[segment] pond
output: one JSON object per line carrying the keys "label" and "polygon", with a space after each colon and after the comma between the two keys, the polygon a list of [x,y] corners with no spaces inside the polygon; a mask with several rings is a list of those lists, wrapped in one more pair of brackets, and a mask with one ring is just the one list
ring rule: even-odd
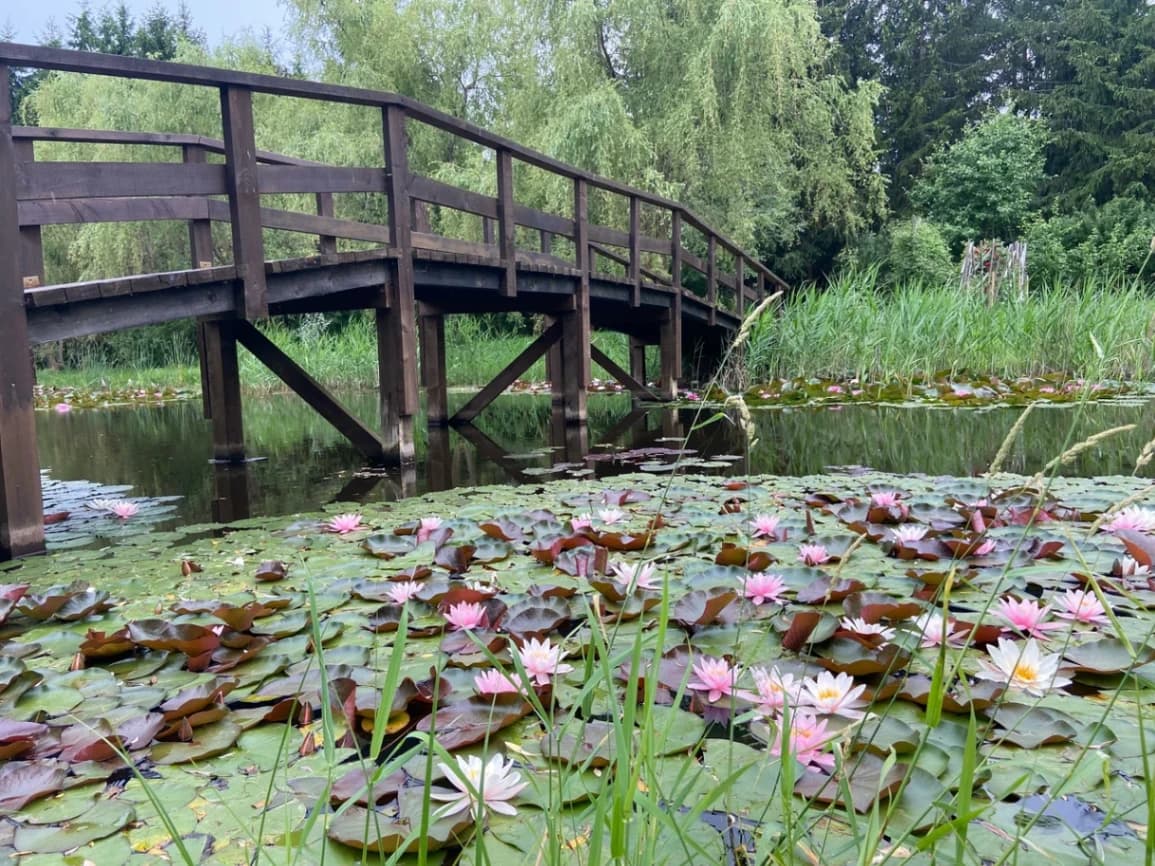
{"label": "pond", "polygon": [[[549,397],[519,394],[502,396],[477,419],[477,427],[429,434],[419,419],[415,473],[364,471],[360,454],[294,395],[249,396],[245,405],[245,435],[253,461],[243,473],[210,466],[210,430],[197,402],[38,415],[40,461],[54,479],[82,479],[108,485],[130,485],[133,497],[181,496],[174,516],[181,523],[315,510],[330,501],[379,501],[448,488],[560,478],[585,472],[601,476],[642,468],[662,470],[673,458],[659,449],[679,449],[684,436],[697,458],[730,458],[694,471],[761,473],[791,476],[820,474],[834,467],[862,466],[888,472],[971,476],[985,471],[1023,409],[1010,407],[946,408],[869,405],[794,407],[753,410],[758,439],[747,455],[738,426],[721,420],[694,429],[699,413],[695,407],[633,413],[629,396],[591,394],[588,444],[595,458],[581,460],[582,443],[565,444],[552,430]],[[1082,476],[1132,474],[1137,456],[1155,431],[1155,399],[1139,399],[1077,406],[1040,404],[1016,437],[1003,468],[1030,475],[1071,445],[1097,432],[1127,423],[1137,427],[1079,455],[1062,473]],[[356,392],[340,395],[349,408],[368,421],[375,413],[375,394]],[[459,406],[469,397],[460,392],[450,397]],[[1155,468],[1149,464],[1141,473],[1150,476]]]}

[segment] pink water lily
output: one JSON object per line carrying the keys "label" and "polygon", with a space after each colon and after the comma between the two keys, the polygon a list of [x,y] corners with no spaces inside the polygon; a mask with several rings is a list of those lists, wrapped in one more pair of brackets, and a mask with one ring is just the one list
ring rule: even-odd
{"label": "pink water lily", "polygon": [[913,623],[916,631],[921,633],[920,647],[925,648],[937,647],[945,643],[950,646],[958,646],[965,643],[967,635],[964,631],[957,632],[953,630],[954,620],[945,620],[941,613],[928,611],[915,619]]}
{"label": "pink water lily", "polygon": [[752,537],[757,538],[767,538],[772,540],[776,539],[780,523],[780,518],[775,515],[761,513],[754,516],[753,520],[751,521]]}
{"label": "pink water lily", "polygon": [[611,565],[611,570],[615,576],[615,581],[626,591],[633,589],[654,590],[662,588],[654,580],[655,567],[652,563],[634,564],[619,562]]}
{"label": "pink water lily", "polygon": [[523,688],[506,673],[498,669],[489,669],[474,676],[474,689],[481,696],[491,696],[503,694],[523,694]]}
{"label": "pink water lily", "polygon": [[770,748],[770,753],[775,757],[791,756],[811,772],[832,771],[835,765],[835,757],[825,750],[837,736],[827,731],[828,721],[800,709],[790,717],[789,740],[784,751],[784,725],[779,726],[774,742]]}
{"label": "pink water lily", "polygon": [[745,579],[743,583],[743,594],[756,606],[768,602],[778,602],[786,591],[787,587],[784,579],[781,575],[764,572],[758,572]]}
{"label": "pink water lily", "polygon": [[438,768],[457,790],[453,792],[434,790],[429,793],[432,798],[447,803],[434,813],[437,818],[444,817],[469,809],[473,819],[478,820],[486,809],[508,816],[516,815],[517,811],[509,802],[527,786],[511,761],[507,763],[502,755],[496,754],[485,763],[479,756],[457,756],[455,765],[438,764]]}
{"label": "pink water lily", "polygon": [[588,513],[583,513],[571,518],[570,522],[572,531],[579,532],[592,527],[592,516]]}
{"label": "pink water lily", "polygon": [[1060,600],[1064,610],[1056,612],[1056,617],[1086,624],[1107,624],[1109,620],[1105,609],[1097,596],[1092,592],[1080,589],[1078,590],[1068,590]]}
{"label": "pink water lily", "polygon": [[722,696],[733,694],[738,674],[737,670],[724,659],[709,657],[704,657],[693,665],[692,672],[697,679],[688,683],[688,688],[697,691],[705,692],[707,701],[711,703],[718,701]]}
{"label": "pink water lily", "polygon": [[450,606],[448,610],[443,614],[448,623],[456,629],[464,630],[485,629],[488,625],[488,615],[484,606],[479,603],[462,602]]}
{"label": "pink water lily", "polygon": [[89,508],[99,511],[105,511],[122,520],[126,520],[139,512],[139,507],[136,503],[122,499],[96,499],[88,503]]}
{"label": "pink water lily", "polygon": [[891,539],[896,545],[904,546],[913,544],[925,538],[928,531],[928,527],[909,524],[906,524],[890,529]]}
{"label": "pink water lily", "polygon": [[417,542],[422,543],[428,540],[436,530],[440,528],[443,522],[439,516],[434,515],[420,519],[415,533]]}
{"label": "pink water lily", "polygon": [[1151,573],[1149,566],[1140,563],[1130,556],[1126,555],[1117,561],[1117,574],[1121,577],[1146,577]]}
{"label": "pink water lily", "polygon": [[1106,522],[1101,527],[1104,532],[1112,533],[1120,531],[1135,531],[1147,533],[1155,532],[1155,510],[1147,509],[1136,506],[1132,506],[1123,509],[1116,513]]}
{"label": "pink water lily", "polygon": [[882,642],[877,645],[881,646],[893,639],[895,632],[894,628],[886,627],[879,623],[870,623],[861,618],[843,617],[840,621],[840,628],[865,637],[880,637]]}
{"label": "pink water lily", "polygon": [[759,666],[750,669],[755,685],[755,691],[741,690],[737,692],[738,696],[755,703],[757,711],[767,716],[777,715],[788,705],[793,706],[797,704],[801,685],[791,673],[781,673],[777,667],[772,667],[769,671]]}
{"label": "pink water lily", "polygon": [[866,702],[859,699],[865,689],[865,684],[855,685],[853,677],[848,674],[840,673],[836,676],[828,671],[822,671],[814,679],[808,678],[803,680],[799,698],[802,703],[822,715],[838,715],[851,719],[861,719],[866,714],[862,708],[868,706]]}
{"label": "pink water lily", "polygon": [[597,511],[598,518],[601,522],[607,525],[613,525],[623,520],[625,516],[624,512],[616,508],[609,508],[607,509],[601,509]]}
{"label": "pink water lily", "polygon": [[1000,638],[997,646],[991,645],[986,648],[991,659],[979,659],[981,670],[976,674],[979,678],[1006,684],[1010,688],[1021,689],[1031,694],[1041,697],[1049,690],[1069,685],[1073,680],[1058,675],[1059,653],[1043,654],[1038,643],[1033,638],[1020,645],[1006,638]]}
{"label": "pink water lily", "polygon": [[896,491],[876,491],[870,495],[870,502],[872,506],[887,508],[901,507],[901,494]]}
{"label": "pink water lily", "polygon": [[540,686],[550,685],[551,677],[573,671],[573,667],[561,661],[563,654],[562,647],[552,645],[548,638],[543,641],[531,638],[514,651],[529,676]]}
{"label": "pink water lily", "polygon": [[804,544],[799,546],[798,560],[808,566],[817,566],[830,561],[831,557],[826,547],[820,544]]}
{"label": "pink water lily", "polygon": [[323,527],[325,531],[337,534],[346,534],[357,530],[362,527],[362,516],[358,513],[343,513],[335,516],[326,522]]}
{"label": "pink water lily", "polygon": [[422,590],[422,584],[416,581],[403,581],[392,584],[387,591],[390,598],[394,603],[399,605],[404,604],[415,597]]}
{"label": "pink water lily", "polygon": [[[986,539],[973,549],[970,554],[971,556],[980,557],[988,555],[996,549],[998,543],[993,539]],[[976,517],[979,513],[975,511]]]}
{"label": "pink water lily", "polygon": [[1050,606],[1040,606],[1036,600],[1016,600],[1007,596],[1000,599],[995,614],[1008,622],[1011,628],[1026,636],[1045,640],[1048,631],[1064,628],[1063,623],[1045,622],[1051,610]]}
{"label": "pink water lily", "polygon": [[71,405],[65,402],[60,402],[53,406],[54,411],[58,414],[66,414],[70,412],[72,408]]}

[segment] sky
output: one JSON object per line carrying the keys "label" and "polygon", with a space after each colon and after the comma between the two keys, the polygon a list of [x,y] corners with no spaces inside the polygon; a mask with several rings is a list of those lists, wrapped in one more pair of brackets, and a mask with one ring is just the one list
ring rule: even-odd
{"label": "sky", "polygon": [[[285,11],[279,7],[278,0],[186,0],[186,4],[192,14],[195,26],[206,34],[211,45],[219,44],[224,37],[247,27],[259,36],[267,27],[276,35],[281,34]],[[63,30],[71,17],[81,9],[81,0],[0,0],[0,32],[14,31],[14,41],[26,43],[38,43],[50,22],[54,21]],[[125,4],[135,17],[158,5],[175,12],[180,0],[125,0]],[[90,0],[89,7],[95,11],[118,4],[101,0]]]}

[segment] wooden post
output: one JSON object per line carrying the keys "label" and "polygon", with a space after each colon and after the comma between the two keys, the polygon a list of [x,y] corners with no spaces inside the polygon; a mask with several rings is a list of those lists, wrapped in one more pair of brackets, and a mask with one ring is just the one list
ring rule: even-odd
{"label": "wooden post", "polygon": [[563,326],[562,347],[564,378],[564,414],[567,423],[585,424],[587,420],[587,391],[591,368],[590,353],[590,245],[588,215],[588,184],[583,178],[576,178],[574,183],[575,267],[579,272],[574,295],[574,310],[561,316]]}
{"label": "wooden post", "polygon": [[[551,386],[551,402],[555,407],[564,404],[565,394],[564,384],[565,380],[563,346],[563,341],[559,340],[551,346],[546,356],[546,374]],[[546,316],[543,321],[547,329],[559,321],[558,317]]]}
{"label": "wooden post", "polygon": [[550,255],[552,254],[552,233],[544,229],[539,231],[540,239],[540,250],[543,254]]}
{"label": "wooden post", "polygon": [[482,217],[482,239],[484,244],[492,246],[495,242],[495,237],[494,220],[486,217]]}
{"label": "wooden post", "polygon": [[34,373],[29,346],[20,250],[22,246],[16,198],[17,152],[12,134],[9,67],[0,64],[0,559],[5,560],[45,551],[45,542],[42,494],[33,402]]}
{"label": "wooden post", "polygon": [[507,149],[497,149],[497,200],[499,253],[502,264],[501,294],[505,297],[515,297],[517,292],[516,255],[513,180],[512,155]]}
{"label": "wooden post", "polygon": [[682,218],[680,211],[674,209],[672,213],[671,228],[671,262],[672,293],[669,311],[661,323],[659,340],[661,373],[659,394],[665,399],[676,399],[682,367]]}
{"label": "wooden post", "polygon": [[639,222],[640,203],[637,196],[631,196],[629,202],[630,206],[629,217],[629,238],[630,248],[629,255],[628,278],[632,284],[631,305],[636,308],[641,306],[641,256]]}
{"label": "wooden post", "polygon": [[225,157],[226,182],[230,211],[233,245],[233,257],[242,294],[237,303],[238,310],[248,320],[268,317],[267,291],[261,218],[251,90],[235,86],[221,87],[221,104]]}
{"label": "wooden post", "polygon": [[765,282],[765,274],[760,270],[757,276],[757,297],[759,303],[766,297]]}
{"label": "wooden post", "polygon": [[245,455],[242,414],[242,405],[235,328],[230,320],[208,320],[203,323],[203,363],[207,369],[208,391],[213,442],[213,460],[222,462],[235,463],[243,462]]}
{"label": "wooden post", "polygon": [[[319,216],[334,217],[336,214],[333,193],[323,192],[315,195],[316,211]],[[335,256],[337,252],[337,238],[329,235],[318,235],[318,253],[322,256]]]}
{"label": "wooden post", "polygon": [[249,476],[248,464],[239,464],[217,464],[213,466],[213,497],[211,505],[211,511],[214,522],[227,523],[247,519],[251,516]]}
{"label": "wooden post", "polygon": [[717,264],[716,260],[717,242],[716,236],[711,233],[708,239],[707,266],[706,280],[707,284],[707,302],[709,306],[708,317],[708,324],[712,327],[716,325],[717,280]]}
{"label": "wooden post", "polygon": [[643,385],[647,384],[646,377],[646,345],[643,340],[631,335],[629,339],[629,372],[633,378]]}
{"label": "wooden post", "polygon": [[450,429],[446,426],[430,426],[427,438],[425,464],[428,489],[432,492],[449,490],[453,488],[453,466]]}
{"label": "wooden post", "polygon": [[737,313],[740,318],[744,317],[745,313],[745,284],[744,261],[742,254],[739,252],[735,252],[735,285],[737,297]]}
{"label": "wooden post", "polygon": [[428,426],[444,426],[448,420],[445,339],[445,316],[440,310],[420,304],[419,311],[419,326],[421,383],[426,395],[426,414]]}
{"label": "wooden post", "polygon": [[417,379],[416,324],[409,176],[405,111],[401,106],[390,105],[383,108],[383,122],[390,235],[397,255],[386,289],[386,306],[376,308],[376,315],[382,436],[386,446],[386,459],[393,463],[409,463],[415,459],[414,417],[420,409]]}
{"label": "wooden post", "polygon": [[[46,285],[41,227],[37,225],[20,227],[20,269],[24,288],[33,288]],[[16,162],[34,162],[34,142],[30,140],[13,140]]]}
{"label": "wooden post", "polygon": [[[210,220],[209,219],[188,221],[190,260],[191,268],[198,269],[214,266],[214,255]],[[202,414],[205,419],[211,419],[211,402],[209,398],[208,372],[204,347],[204,322],[198,322],[196,328],[196,340],[198,352],[202,398]],[[204,163],[206,159],[206,151],[201,147],[194,145],[184,145],[182,149],[183,163]]]}

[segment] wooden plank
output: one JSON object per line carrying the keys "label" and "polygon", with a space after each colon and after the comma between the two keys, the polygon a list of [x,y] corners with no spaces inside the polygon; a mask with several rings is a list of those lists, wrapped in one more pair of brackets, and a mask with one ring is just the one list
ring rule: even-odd
{"label": "wooden plank", "polygon": [[499,257],[499,248],[495,244],[478,243],[437,235],[418,232],[411,232],[413,249],[418,249],[470,255],[485,259],[491,259],[495,264]]}
{"label": "wooden plank", "polygon": [[42,497],[33,398],[34,374],[29,344],[28,324],[21,267],[22,240],[17,220],[16,181],[17,152],[12,135],[10,69],[0,64],[0,369],[3,373],[0,383],[0,559],[5,560],[42,552],[45,548]]}
{"label": "wooden plank", "polygon": [[734,279],[737,305],[737,315],[742,318],[745,314],[746,289],[745,285],[744,260],[742,256],[738,255],[735,260],[735,275]]}
{"label": "wooden plank", "polygon": [[232,324],[236,339],[249,351],[370,460],[383,460],[386,446],[379,436],[351,413],[316,380],[249,322],[239,321]]}
{"label": "wooden plank", "polygon": [[501,294],[506,297],[514,297],[517,293],[516,258],[516,238],[514,216],[513,172],[512,157],[508,150],[502,149],[497,152],[498,244],[502,267]]}
{"label": "wooden plank", "polygon": [[629,233],[608,227],[594,224],[590,224],[588,227],[591,243],[605,244],[622,248],[628,250],[630,245]]}
{"label": "wooden plank", "polygon": [[241,395],[235,322],[230,320],[211,320],[203,323],[204,342],[203,346],[209,391],[210,416],[212,421],[213,460],[228,463],[242,462],[245,457]]}
{"label": "wooden plank", "polygon": [[640,213],[640,202],[636,196],[631,196],[629,201],[630,205],[629,220],[629,257],[627,275],[632,284],[631,306],[636,308],[641,306],[641,254],[639,225]]}
{"label": "wooden plank", "polygon": [[448,415],[445,340],[445,316],[437,309],[421,305],[419,311],[419,325],[421,382],[426,394],[426,411],[427,423],[432,426],[443,426],[448,422]]}
{"label": "wooden plank", "polygon": [[[325,216],[270,208],[260,208],[260,219],[263,227],[307,234],[320,234],[387,245],[391,242],[388,227]],[[231,220],[231,214],[226,202],[209,200],[208,211],[213,220],[226,221]]]}
{"label": "wooden plank", "polygon": [[332,193],[385,193],[385,179],[380,169],[371,167],[313,166],[257,165],[257,171],[260,191],[265,194],[309,193],[327,192]]}
{"label": "wooden plank", "polygon": [[556,322],[551,325],[510,363],[488,384],[452,417],[451,424],[470,421],[495,399],[503,393],[562,337],[563,328],[561,323]]}
{"label": "wooden plank", "polygon": [[[629,259],[597,244],[591,244],[591,249],[597,254],[625,267],[629,267]],[[660,285],[669,285],[670,281],[668,277],[641,267],[640,272],[642,276]]]}
{"label": "wooden plank", "polygon": [[264,264],[263,234],[261,225],[259,176],[256,162],[251,90],[237,87],[221,88],[220,96],[226,160],[224,168],[232,228],[233,261],[241,284],[237,307],[246,319],[260,319],[268,316],[267,289]]}
{"label": "wooden plank", "polygon": [[568,218],[515,203],[514,212],[515,223],[528,228],[563,236],[569,238],[573,238],[574,226],[573,220]]}
{"label": "wooden plank", "polygon": [[565,423],[585,425],[588,416],[587,391],[591,373],[590,350],[591,339],[590,316],[590,292],[591,260],[588,214],[588,185],[584,179],[574,181],[575,267],[579,273],[574,295],[574,310],[560,317],[563,328],[562,345],[563,379],[563,408]]}
{"label": "wooden plank", "polygon": [[651,391],[647,386],[618,365],[595,345],[590,345],[590,352],[591,360],[596,363],[633,394],[643,399],[658,401],[658,396]]}
{"label": "wooden plank", "polygon": [[18,201],[90,198],[165,196],[182,195],[200,196],[225,194],[227,190],[226,169],[221,164],[82,162],[35,162],[22,164],[17,174],[16,187]]}
{"label": "wooden plank", "polygon": [[405,111],[397,106],[386,106],[382,115],[390,235],[398,253],[385,288],[384,308],[376,310],[381,422],[387,461],[401,465],[415,460],[414,417],[420,409],[417,376],[416,309],[414,278],[410,193],[409,184],[412,176],[409,170]]}
{"label": "wooden plank", "polygon": [[497,198],[472,192],[414,173],[410,178],[410,195],[414,198],[434,204],[490,218],[497,218]]}
{"label": "wooden plank", "polygon": [[[171,197],[125,198],[109,198],[48,200],[20,202],[18,206],[19,219],[22,226],[30,226],[136,221],[195,220],[208,218],[211,200],[203,197]],[[218,203],[227,210],[225,202]]]}
{"label": "wooden plank", "polygon": [[[22,284],[26,289],[46,285],[42,239],[40,227],[20,225],[20,271],[22,275]],[[34,143],[26,140],[13,140],[13,151],[17,162],[26,164],[34,161]]]}

